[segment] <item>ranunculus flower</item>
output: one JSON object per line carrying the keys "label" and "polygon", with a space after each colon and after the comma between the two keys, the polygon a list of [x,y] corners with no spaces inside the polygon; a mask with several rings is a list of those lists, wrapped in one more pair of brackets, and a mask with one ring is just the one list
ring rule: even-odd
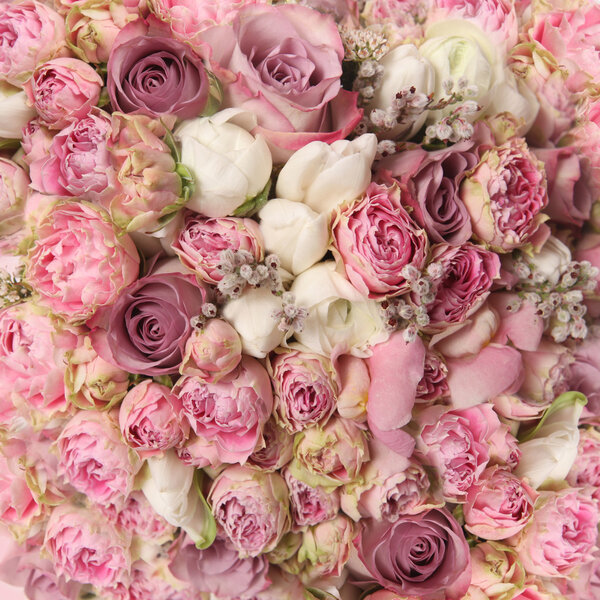
{"label": "ranunculus flower", "polygon": [[37,68],[24,87],[30,101],[36,109],[40,123],[52,129],[61,129],[73,122],[86,116],[98,102],[103,84],[102,77],[88,64],[80,60],[72,58],[56,58],[45,63]]}
{"label": "ranunculus flower", "polygon": [[63,504],[53,510],[45,532],[44,546],[51,556],[57,573],[83,583],[88,583],[98,587],[110,587],[116,584],[127,584],[131,565],[131,558],[129,550],[131,536],[111,524],[97,511],[67,504]]}
{"label": "ranunculus flower", "polygon": [[404,267],[413,267],[420,271],[426,260],[428,249],[427,235],[413,221],[401,203],[401,190],[396,186],[388,187],[373,183],[367,189],[363,198],[339,209],[332,222],[333,251],[343,264],[347,276],[356,289],[369,298],[380,299],[401,294],[409,290],[410,286],[403,273]]}
{"label": "ranunculus flower", "polygon": [[142,458],[159,454],[168,449],[180,445],[185,439],[189,430],[182,414],[183,410],[181,400],[166,386],[147,379],[132,388],[123,399],[119,409],[119,424],[123,438],[128,445],[137,451]]}
{"label": "ranunculus flower", "polygon": [[600,432],[593,428],[580,429],[580,435],[577,452],[577,456],[569,472],[566,477],[567,482],[574,487],[594,486],[592,494],[596,500],[600,500]]}
{"label": "ranunculus flower", "polygon": [[113,304],[123,289],[138,277],[139,258],[136,248],[128,235],[117,236],[117,230],[104,211],[87,202],[61,202],[56,205],[37,227],[37,239],[28,254],[25,279],[40,296],[40,303],[72,323],[83,322],[91,318],[97,309]]}
{"label": "ranunculus flower", "polygon": [[258,126],[252,130],[268,139],[276,162],[284,162],[292,153],[308,143],[317,140],[329,143],[346,138],[362,117],[356,105],[356,94],[341,89],[343,47],[334,19],[302,6],[292,5],[251,5],[240,8],[231,25],[218,26],[205,31],[201,37],[212,49],[211,64],[224,84],[224,105],[247,109],[258,116]]}
{"label": "ranunculus flower", "polygon": [[214,442],[219,459],[223,462],[232,463],[236,462],[243,463],[254,450],[261,437],[262,428],[272,412],[273,400],[269,376],[264,367],[257,360],[243,355],[239,366],[232,372],[215,383],[206,383],[194,377],[183,376],[172,390],[182,403],[183,414],[197,435]]}
{"label": "ranunculus flower", "polygon": [[237,251],[242,250],[251,253],[257,262],[261,262],[264,257],[264,244],[260,230],[256,222],[251,219],[230,217],[214,218],[206,218],[194,212],[186,212],[184,224],[172,244],[172,249],[176,252],[184,266],[196,273],[199,278],[211,284],[218,284],[224,274],[219,268],[221,252],[225,250]]}
{"label": "ranunculus flower", "polygon": [[288,432],[293,433],[319,423],[325,423],[336,407],[336,399],[338,388],[332,363],[328,358],[294,349],[275,353],[268,364],[273,384],[275,405],[275,418]]}
{"label": "ranunculus flower", "polygon": [[0,138],[17,139],[21,139],[23,135],[23,129],[27,126],[28,122],[36,117],[36,111],[28,105],[26,95],[24,91],[16,87],[10,85],[4,81],[0,81],[0,114],[3,118],[0,124]]}
{"label": "ranunculus flower", "polygon": [[487,540],[502,540],[514,535],[524,528],[532,517],[534,504],[537,494],[526,484],[508,470],[493,466],[485,470],[476,482],[469,488],[463,509],[466,529],[477,536]]}
{"label": "ranunculus flower", "polygon": [[252,466],[264,471],[274,472],[280,469],[290,462],[293,456],[293,437],[284,429],[278,425],[274,418],[270,418],[265,424],[263,428],[262,435],[264,442],[264,447],[257,447],[254,451],[248,458],[247,465]]}
{"label": "ranunculus flower", "polygon": [[[130,372],[149,375],[177,374],[184,355],[185,344],[192,332],[191,318],[201,314],[202,306],[207,299],[207,291],[197,285],[193,276],[176,273],[149,274],[123,290],[115,304],[107,314],[93,341],[95,348],[101,356],[109,356],[115,364]],[[101,335],[103,330],[107,332],[104,340]]]}
{"label": "ranunculus flower", "polygon": [[375,157],[377,146],[377,138],[372,134],[364,134],[351,141],[339,140],[331,144],[315,141],[308,144],[295,152],[284,165],[277,179],[276,194],[281,198],[306,204],[316,212],[329,214],[336,206],[359,197],[364,193],[371,179],[371,165]]}
{"label": "ranunculus flower", "polygon": [[121,507],[127,495],[132,491],[135,476],[141,467],[141,462],[137,454],[128,447],[121,438],[118,422],[118,414],[93,411],[79,411],[64,427],[57,441],[59,456],[59,473],[78,491],[86,495],[94,502],[101,504],[114,504]]}
{"label": "ranunculus flower", "polygon": [[277,473],[266,473],[242,466],[227,467],[214,481],[208,499],[212,507],[213,513],[218,523],[229,540],[238,551],[240,558],[251,557],[273,550],[290,527],[289,503],[287,487],[283,478]]}
{"label": "ranunculus flower", "polygon": [[138,20],[126,26],[114,41],[107,64],[107,90],[113,109],[125,113],[144,114],[151,117],[159,117],[170,113],[181,119],[190,119],[198,115],[204,108],[208,98],[209,86],[208,79],[202,60],[189,46],[178,40],[169,37],[167,32],[155,31],[142,21]]}
{"label": "ranunculus flower", "polygon": [[30,182],[27,174],[18,164],[7,158],[0,157],[0,235],[3,237],[16,232],[24,225],[24,206],[29,193],[28,187]]}
{"label": "ranunculus flower", "polygon": [[472,226],[475,236],[493,250],[504,253],[526,245],[547,217],[541,213],[548,203],[544,166],[531,152],[523,138],[514,138],[499,146],[493,147],[482,154],[480,161],[467,175],[460,186],[460,196],[471,216]]}
{"label": "ranunculus flower", "polygon": [[434,509],[414,515],[403,515],[394,523],[370,520],[364,521],[360,534],[354,541],[360,559],[370,574],[365,583],[376,583],[401,596],[416,597],[426,600],[457,600],[463,597],[470,583],[471,571],[469,548],[461,528],[452,515],[445,509]]}
{"label": "ranunculus flower", "polygon": [[46,61],[64,53],[65,49],[65,33],[64,22],[61,16],[48,6],[33,0],[25,0],[18,3],[0,3],[0,45],[3,49],[2,56],[0,60],[0,76],[9,83],[19,87],[29,78],[36,67]]}

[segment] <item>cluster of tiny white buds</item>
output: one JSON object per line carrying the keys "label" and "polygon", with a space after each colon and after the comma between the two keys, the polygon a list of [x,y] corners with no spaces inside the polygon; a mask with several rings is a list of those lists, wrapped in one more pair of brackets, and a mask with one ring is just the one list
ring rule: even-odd
{"label": "cluster of tiny white buds", "polygon": [[231,299],[238,298],[247,286],[258,287],[268,285],[273,292],[281,292],[283,286],[278,271],[280,261],[275,255],[269,255],[263,263],[258,263],[250,252],[243,250],[235,250],[228,249],[222,251],[219,256],[220,260],[217,268],[224,274],[217,287],[220,294]]}
{"label": "cluster of tiny white buds", "polygon": [[425,143],[430,143],[434,140],[439,140],[443,142],[447,142],[456,143],[465,140],[470,139],[474,132],[473,125],[467,120],[463,116],[479,110],[479,106],[475,104],[474,107],[470,105],[465,109],[466,103],[454,109],[450,115],[444,117],[440,120],[426,128],[426,136]]}
{"label": "cluster of tiny white buds", "polygon": [[375,109],[370,112],[369,119],[372,126],[377,130],[385,131],[390,130],[401,124],[411,124],[424,112],[428,109],[432,101],[432,97],[420,92],[417,92],[415,87],[411,86],[400,90],[387,108],[383,109]]}
{"label": "cluster of tiny white buds", "polygon": [[302,331],[304,327],[304,322],[309,313],[306,308],[298,307],[295,303],[295,298],[293,294],[289,292],[285,292],[281,293],[282,309],[271,314],[274,319],[279,321],[278,330],[289,333]]}
{"label": "cluster of tiny white buds", "polygon": [[369,28],[351,29],[343,26],[339,28],[344,47],[345,53],[344,60],[356,62],[362,62],[368,60],[372,60],[376,61],[382,58],[389,50],[387,39],[382,33]]}
{"label": "cluster of tiny white buds", "polygon": [[391,140],[382,140],[378,142],[376,156],[376,160],[395,154],[397,150],[397,145],[395,141]]}
{"label": "cluster of tiny white buds", "polygon": [[437,263],[431,263],[423,274],[412,265],[407,265],[402,269],[401,274],[409,284],[412,292],[417,296],[419,304],[422,306],[429,304],[435,299],[435,290],[436,288],[435,281],[441,277],[443,273],[443,268],[441,264]]}
{"label": "cluster of tiny white buds", "polygon": [[425,306],[410,304],[401,298],[388,298],[380,303],[380,308],[385,326],[388,331],[403,330],[403,334],[405,341],[410,342],[414,341],[420,329],[429,325],[429,317]]}
{"label": "cluster of tiny white buds", "polygon": [[190,320],[191,326],[195,329],[203,329],[208,319],[216,318],[218,312],[217,307],[214,303],[206,302],[201,305],[201,314],[193,316]]}
{"label": "cluster of tiny white buds", "polygon": [[23,282],[22,275],[22,270],[16,273],[10,273],[4,269],[0,269],[0,294],[1,302],[0,307],[7,307],[21,302],[31,296],[31,289]]}
{"label": "cluster of tiny white buds", "polygon": [[384,67],[375,60],[366,60],[360,64],[353,86],[354,91],[357,91],[359,95],[358,102],[360,106],[365,106],[371,101],[375,94],[375,92],[381,85],[384,73]]}

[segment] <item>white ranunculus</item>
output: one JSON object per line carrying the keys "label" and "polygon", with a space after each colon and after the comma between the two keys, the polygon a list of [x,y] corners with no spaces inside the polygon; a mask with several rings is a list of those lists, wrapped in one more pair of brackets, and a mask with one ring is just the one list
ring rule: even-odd
{"label": "white ranunculus", "polygon": [[371,166],[377,150],[377,137],[373,134],[364,134],[351,141],[339,140],[331,144],[315,141],[308,144],[292,155],[279,174],[276,190],[277,196],[296,202],[303,202],[319,213],[329,213],[338,205],[361,196],[371,181]]}
{"label": "white ranunculus", "polygon": [[233,326],[238,333],[242,341],[242,348],[244,353],[257,358],[263,358],[283,341],[285,333],[278,329],[279,320],[272,315],[277,312],[282,310],[282,301],[267,288],[247,288],[239,298],[228,301],[224,306],[222,312],[223,317]]}
{"label": "white ranunculus", "polygon": [[185,121],[175,132],[175,137],[181,144],[181,162],[190,169],[194,176],[194,190],[187,207],[192,210],[209,217],[220,217],[232,215],[237,208],[261,192],[269,179],[272,168],[272,157],[266,141],[260,136],[252,136],[241,124],[251,129],[253,123],[245,113],[237,109],[226,109],[210,117],[199,118]]}
{"label": "white ranunculus", "polygon": [[37,114],[34,108],[28,106],[25,92],[4,82],[0,82],[0,138],[11,139],[22,139],[22,128]]}
{"label": "white ranunculus", "polygon": [[526,262],[534,265],[535,268],[534,273],[540,273],[548,281],[555,285],[558,283],[561,273],[568,265],[572,261],[571,253],[568,247],[557,238],[551,235],[546,241],[538,253],[527,257]]}
{"label": "white ranunculus", "polygon": [[296,275],[307,269],[317,262],[326,254],[329,238],[327,218],[324,213],[317,213],[305,204],[277,198],[268,202],[259,213],[260,223],[260,229],[263,236],[267,253],[272,252],[278,256],[284,269]]}
{"label": "white ranunculus", "polygon": [[298,342],[316,353],[329,356],[336,347],[355,356],[364,357],[370,354],[369,347],[386,340],[389,336],[384,324],[378,304],[359,293],[345,277],[336,271],[335,261],[326,261],[315,265],[302,273],[296,278],[290,291],[294,294],[297,305],[308,310],[308,315],[304,322],[303,330],[294,334]]}

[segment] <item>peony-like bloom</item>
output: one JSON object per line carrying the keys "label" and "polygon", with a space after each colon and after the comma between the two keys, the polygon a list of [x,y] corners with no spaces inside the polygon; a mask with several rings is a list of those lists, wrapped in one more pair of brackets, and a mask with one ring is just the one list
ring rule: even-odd
{"label": "peony-like bloom", "polygon": [[128,235],[117,236],[117,231],[104,211],[86,202],[62,202],[57,204],[38,226],[36,240],[28,255],[25,278],[40,296],[40,303],[72,323],[83,322],[91,318],[98,308],[113,304],[122,290],[138,277],[139,257],[135,246]]}
{"label": "peony-like bloom", "polygon": [[78,491],[87,495],[90,500],[102,505],[113,504],[121,508],[127,496],[132,490],[135,476],[141,467],[141,460],[122,440],[118,423],[118,414],[93,411],[79,411],[64,427],[57,441],[59,456],[59,473]]}
{"label": "peony-like bloom", "polygon": [[428,249],[428,243],[426,233],[416,225],[402,205],[401,198],[401,191],[397,186],[389,187],[372,183],[367,189],[363,198],[340,208],[333,220],[332,226],[333,248],[334,253],[342,262],[348,278],[357,290],[370,298],[379,299],[404,293],[411,288],[404,274],[404,267],[413,267],[420,271],[426,260]]}
{"label": "peony-like bloom", "polygon": [[421,404],[431,404],[438,400],[445,399],[450,395],[448,383],[447,379],[448,371],[447,367],[441,355],[432,350],[428,350],[425,355],[424,370],[423,376],[417,387],[416,393],[415,402]]}
{"label": "peony-like bloom", "polygon": [[548,203],[544,166],[531,152],[523,138],[515,138],[497,147],[493,147],[482,154],[480,161],[461,183],[460,196],[471,217],[473,231],[476,237],[496,252],[504,253],[526,245],[547,217],[541,213]]}
{"label": "peony-like bloom", "polygon": [[107,64],[107,90],[113,109],[125,113],[144,114],[151,117],[158,117],[171,114],[181,119],[190,119],[198,115],[205,107],[208,97],[209,89],[208,78],[201,58],[184,43],[154,31],[142,21],[139,20],[125,27],[122,33],[117,36],[113,44]]}
{"label": "peony-like bloom", "polygon": [[230,463],[244,463],[255,448],[261,437],[262,428],[272,412],[273,399],[269,377],[264,367],[257,360],[243,355],[239,366],[232,372],[215,383],[205,383],[195,377],[183,376],[172,390],[181,401],[183,414],[196,434],[206,440],[213,441],[220,461]]}
{"label": "peony-like bloom", "polygon": [[21,138],[21,145],[24,153],[23,160],[27,165],[31,165],[35,161],[40,159],[47,158],[48,152],[54,137],[49,129],[41,125],[33,114],[30,121],[24,124],[19,135]]}
{"label": "peony-like bloom", "polygon": [[329,418],[336,407],[336,400],[338,388],[332,364],[326,357],[297,350],[289,350],[276,353],[268,364],[273,384],[275,405],[275,417],[279,424],[292,434],[319,423],[324,424]]}
{"label": "peony-like bloom", "polygon": [[417,597],[424,600],[457,600],[463,597],[470,583],[471,571],[469,548],[459,524],[446,509],[434,509],[414,515],[403,515],[394,523],[365,520],[360,534],[354,541],[360,559],[371,576],[364,582],[381,584],[385,589],[404,597]]}
{"label": "peony-like bloom", "polygon": [[119,424],[123,438],[128,445],[137,451],[141,458],[159,454],[168,449],[180,445],[187,436],[188,430],[187,423],[182,416],[182,405],[180,399],[166,386],[147,379],[133,387],[124,398],[119,409]]}
{"label": "peony-like bloom", "polygon": [[0,236],[6,236],[16,232],[24,225],[24,208],[29,192],[28,187],[30,182],[26,172],[16,163],[9,159],[0,157]]}
{"label": "peony-like bloom", "polygon": [[224,105],[250,110],[258,116],[258,126],[253,129],[253,133],[263,135],[269,143],[275,162],[284,162],[292,153],[308,143],[317,140],[329,143],[346,138],[362,117],[356,105],[356,94],[341,89],[343,46],[333,19],[306,7],[295,5],[251,5],[240,8],[231,25],[216,26],[205,31],[201,37],[212,49],[211,64],[224,84]]}
{"label": "peony-like bloom", "polygon": [[40,123],[52,129],[61,129],[73,122],[86,116],[98,102],[103,84],[102,77],[88,64],[80,60],[71,58],[56,58],[45,63],[35,70],[31,78],[24,87],[30,101],[36,109]]}
{"label": "peony-like bloom", "polygon": [[271,472],[279,470],[292,460],[293,454],[293,438],[288,432],[278,425],[274,418],[270,418],[264,425],[262,435],[264,442],[264,447],[257,447],[254,451],[248,458],[247,464],[264,471]]}
{"label": "peony-like bloom", "polygon": [[600,500],[600,432],[593,428],[589,428],[580,430],[580,436],[576,458],[566,478],[567,482],[574,487],[594,486],[592,494],[596,500]]}
{"label": "peony-like bloom", "polygon": [[215,518],[232,545],[238,550],[240,558],[254,557],[274,549],[284,534],[289,530],[290,522],[288,491],[284,479],[277,473],[265,473],[241,466],[233,466],[225,469],[214,481],[208,499],[211,505]]}

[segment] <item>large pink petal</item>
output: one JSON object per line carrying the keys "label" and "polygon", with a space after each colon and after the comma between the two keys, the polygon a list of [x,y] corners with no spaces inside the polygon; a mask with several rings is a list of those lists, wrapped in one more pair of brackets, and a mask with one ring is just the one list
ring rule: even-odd
{"label": "large pink petal", "polygon": [[506,344],[509,340],[517,349],[528,351],[535,351],[539,345],[544,329],[544,321],[537,313],[535,305],[525,302],[517,312],[510,312],[507,307],[511,301],[517,298],[516,294],[504,293],[495,293],[490,295],[488,301],[497,312],[500,318],[500,323],[494,339],[495,343]]}

